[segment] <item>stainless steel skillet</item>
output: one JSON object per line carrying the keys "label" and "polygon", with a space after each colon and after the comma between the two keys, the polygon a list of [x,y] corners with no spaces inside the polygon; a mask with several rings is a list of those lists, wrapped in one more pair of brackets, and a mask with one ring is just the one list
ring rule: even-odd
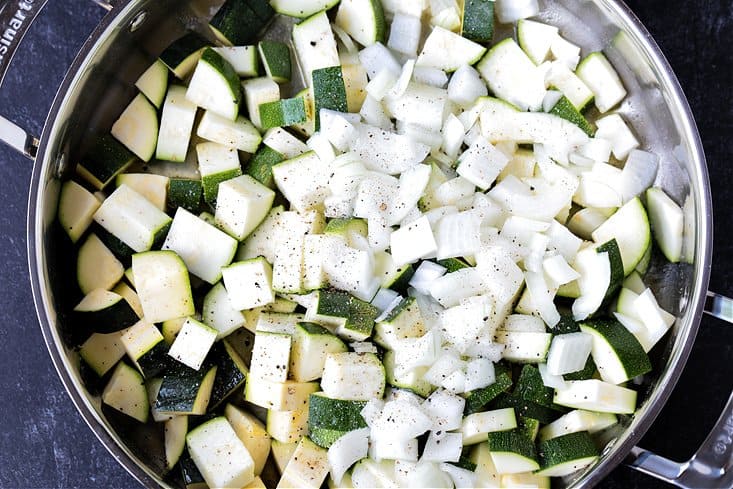
{"label": "stainless steel skillet", "polygon": [[[663,169],[659,183],[680,202],[690,193],[695,203],[695,262],[693,266],[665,267],[655,261],[651,278],[658,296],[663,297],[663,305],[680,317],[668,342],[655,357],[655,373],[644,386],[644,403],[637,414],[609,445],[601,461],[575,481],[567,481],[574,486],[594,485],[631,452],[636,465],[649,472],[658,472],[689,487],[723,487],[731,485],[731,418],[733,407],[729,404],[715,434],[691,464],[681,466],[668,463],[632,447],[651,424],[672,390],[691,348],[705,300],[711,257],[712,232],[709,187],[701,146],[688,107],[672,73],[650,37],[624,5],[608,1],[557,1],[545,2],[548,19],[561,26],[564,34],[588,49],[604,49],[621,74],[632,96],[622,110],[631,118],[646,147],[662,155]],[[66,174],[90,134],[105,131],[130,98],[132,83],[156,54],[185,29],[210,14],[214,1],[119,1],[81,49],[59,91],[39,142],[0,120],[0,136],[27,154],[37,154],[29,206],[29,255],[33,289],[42,328],[52,358],[74,402],[95,433],[129,471],[149,487],[161,483],[155,447],[148,445],[142,433],[137,440],[115,434],[110,420],[103,415],[98,400],[88,395],[82,386],[74,354],[66,348],[62,337],[68,329],[64,312],[69,309],[59,276],[64,265],[53,226],[60,177]],[[3,71],[10,54],[43,1],[7,2],[0,16],[0,34],[7,44],[0,41]],[[710,306],[725,305],[726,301],[713,299]],[[613,42],[620,33],[624,42]]]}

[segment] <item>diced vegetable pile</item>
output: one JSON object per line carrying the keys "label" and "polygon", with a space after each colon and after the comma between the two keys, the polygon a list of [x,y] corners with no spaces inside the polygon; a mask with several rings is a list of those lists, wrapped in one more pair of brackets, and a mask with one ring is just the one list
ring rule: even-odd
{"label": "diced vegetable pile", "polygon": [[[79,301],[74,310],[74,327],[86,334],[78,349],[83,363],[105,382],[102,403],[142,423],[163,423],[166,464],[188,487],[265,487],[260,476],[271,453],[280,476],[279,487],[385,487],[548,487],[550,477],[570,475],[599,459],[598,436],[637,409],[636,380],[653,369],[648,354],[675,321],[643,281],[653,251],[652,234],[668,262],[690,261],[690,202],[682,208],[654,184],[661,161],[643,149],[624,117],[625,87],[603,52],[583,53],[555,27],[538,21],[537,2],[510,0],[346,0],[227,0],[211,21],[208,35],[193,31],[170,45],[135,84],[140,92],[77,165],[77,179],[62,184],[58,220],[77,247]],[[295,16],[290,44],[257,36],[271,23],[282,23]],[[495,38],[495,23],[515,25],[516,38]]]}

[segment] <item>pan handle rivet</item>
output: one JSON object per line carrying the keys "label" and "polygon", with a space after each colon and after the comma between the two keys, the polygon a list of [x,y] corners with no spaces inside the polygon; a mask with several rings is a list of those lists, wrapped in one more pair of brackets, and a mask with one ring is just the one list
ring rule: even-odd
{"label": "pan handle rivet", "polygon": [[134,32],[141,27],[144,23],[147,17],[147,12],[143,10],[136,14],[134,18],[130,22],[130,27],[129,25],[130,32]]}

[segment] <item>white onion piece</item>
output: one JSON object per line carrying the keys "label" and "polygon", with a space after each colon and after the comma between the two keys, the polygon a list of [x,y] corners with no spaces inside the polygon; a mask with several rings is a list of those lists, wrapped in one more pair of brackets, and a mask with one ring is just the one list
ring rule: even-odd
{"label": "white onion piece", "polygon": [[330,473],[336,484],[340,484],[344,474],[354,463],[368,455],[369,441],[369,428],[363,428],[346,433],[334,442],[328,450],[327,456],[330,467]]}

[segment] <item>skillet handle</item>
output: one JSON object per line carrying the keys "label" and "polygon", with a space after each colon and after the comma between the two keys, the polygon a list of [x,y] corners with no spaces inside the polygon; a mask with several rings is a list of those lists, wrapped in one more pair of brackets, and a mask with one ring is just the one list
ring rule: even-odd
{"label": "skillet handle", "polygon": [[[0,2],[0,39],[0,85],[1,85],[20,42],[38,14],[47,2],[47,0],[9,0]],[[38,144],[38,139],[32,136],[28,132],[4,118],[0,115],[0,139],[18,151],[34,159]]]}
{"label": "skillet handle", "polygon": [[[37,16],[49,0],[0,0],[0,87],[8,70],[20,43]],[[30,134],[24,129],[0,115],[0,140],[31,159],[35,158],[39,142],[38,138]],[[108,10],[112,9],[114,5],[114,0],[91,0],[95,3]]]}
{"label": "skillet handle", "polygon": [[[708,436],[691,459],[682,463],[675,462],[638,447],[634,447],[631,451],[629,465],[635,469],[679,487],[692,489],[733,487],[733,394],[731,394],[722,414]],[[705,306],[705,312],[720,319],[733,323],[733,299],[708,291],[708,300]]]}

